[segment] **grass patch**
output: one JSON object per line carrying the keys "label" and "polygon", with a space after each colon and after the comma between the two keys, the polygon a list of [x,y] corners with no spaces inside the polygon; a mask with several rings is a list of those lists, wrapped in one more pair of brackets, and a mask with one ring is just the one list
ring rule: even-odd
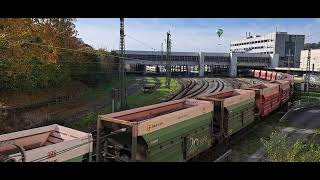
{"label": "grass patch", "polygon": [[295,92],[295,97],[309,96],[312,97],[320,97],[320,92],[308,92],[310,93],[306,92]]}
{"label": "grass patch", "polygon": [[[179,90],[181,87],[180,83],[175,79],[171,79],[171,85],[169,90],[165,86],[165,77],[160,77],[161,85],[156,91],[150,94],[146,94],[141,91],[135,94],[128,96],[128,104],[130,109],[134,108],[148,105],[156,103],[158,103],[167,97]],[[110,105],[98,111],[94,112],[89,112],[83,117],[81,119],[75,126],[77,129],[82,130],[86,130],[89,128],[87,127],[91,127],[96,123],[97,117],[98,115],[111,113],[112,109],[111,105]],[[113,83],[112,86],[106,86],[102,87],[98,90],[97,91],[95,95],[100,94],[101,89],[102,89],[106,90],[104,91],[110,90],[110,93],[113,86]],[[147,81],[150,79],[155,79],[148,77],[147,76]]]}
{"label": "grass patch", "polygon": [[134,108],[144,106],[153,104],[158,103],[172,95],[174,93],[178,91],[181,87],[180,83],[175,79],[171,79],[170,88],[171,89],[166,88],[166,78],[164,77],[159,77],[159,78],[161,82],[161,86],[154,92],[150,94],[141,92],[139,92],[133,95],[128,97],[128,104],[130,108]]}

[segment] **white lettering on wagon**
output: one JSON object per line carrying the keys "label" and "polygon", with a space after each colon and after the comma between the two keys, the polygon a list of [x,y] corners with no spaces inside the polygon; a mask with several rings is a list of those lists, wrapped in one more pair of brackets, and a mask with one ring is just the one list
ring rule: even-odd
{"label": "white lettering on wagon", "polygon": [[198,138],[190,137],[190,140],[191,144],[189,150],[190,151],[194,149],[196,149],[200,146],[208,142],[208,137],[206,136],[201,137],[200,139]]}

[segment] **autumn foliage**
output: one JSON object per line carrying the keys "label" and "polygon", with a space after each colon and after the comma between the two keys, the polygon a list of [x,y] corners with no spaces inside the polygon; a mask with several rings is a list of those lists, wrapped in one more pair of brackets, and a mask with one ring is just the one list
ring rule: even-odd
{"label": "autumn foliage", "polygon": [[74,23],[77,19],[67,18],[0,18],[0,90],[31,90],[39,88],[44,88],[58,86],[73,79],[77,79],[89,84],[95,84],[100,79],[106,77],[98,72],[105,72],[101,67],[101,62],[108,63],[112,63],[112,60],[108,59],[106,51],[102,50],[97,52],[90,46],[81,42],[77,37],[77,33]]}

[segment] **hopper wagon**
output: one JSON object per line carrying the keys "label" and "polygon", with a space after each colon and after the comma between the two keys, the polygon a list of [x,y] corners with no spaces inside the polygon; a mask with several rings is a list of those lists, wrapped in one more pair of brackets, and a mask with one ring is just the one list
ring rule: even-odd
{"label": "hopper wagon", "polygon": [[269,82],[272,78],[272,73],[274,72],[268,71],[267,70],[266,76],[266,80],[269,80]]}
{"label": "hopper wagon", "polygon": [[280,90],[280,97],[281,105],[282,105],[289,101],[290,95],[290,85],[289,81],[281,80],[275,80],[277,81],[273,81],[269,83],[275,83],[281,85],[279,86]]}
{"label": "hopper wagon", "polygon": [[271,79],[271,81],[273,81],[277,79],[277,72],[272,72]]}
{"label": "hopper wagon", "polygon": [[[235,89],[230,90],[225,90],[220,92],[209,94],[203,97],[200,97],[197,99],[211,102],[214,106],[214,117],[215,120],[212,126],[216,128],[215,132],[220,132],[218,137],[228,137],[236,133],[253,122],[254,120],[255,96],[254,91],[249,90]],[[219,134],[215,133],[213,134]]]}
{"label": "hopper wagon", "polygon": [[257,85],[246,88],[249,90],[254,90],[255,94],[256,111],[261,117],[265,117],[266,116],[278,108],[279,108],[280,104],[280,93],[279,84],[267,83],[264,83]]}
{"label": "hopper wagon", "polygon": [[92,136],[90,133],[86,133],[65,127],[55,124],[51,125],[17,132],[6,134],[0,135],[0,162],[61,162],[78,162],[91,161],[92,148]]}
{"label": "hopper wagon", "polygon": [[254,77],[256,78],[260,78],[260,70],[254,70]]}
{"label": "hopper wagon", "polygon": [[206,153],[221,155],[216,151],[220,145],[228,146],[229,140],[253,123],[256,115],[264,118],[289,101],[292,92],[293,76],[288,74],[262,70],[251,70],[251,77],[270,81],[266,83],[257,84],[245,89],[231,89],[203,95],[195,99],[187,98],[142,107],[98,116],[97,121],[97,130],[93,133],[86,133],[58,125],[53,125],[0,135],[0,162],[22,161],[27,162],[89,162],[93,161],[104,162],[127,162],[132,161],[137,162],[182,162],[195,160],[203,155],[206,159]]}
{"label": "hopper wagon", "polygon": [[260,77],[258,78],[265,80],[267,76],[267,71],[263,70],[261,70],[260,73]]}
{"label": "hopper wagon", "polygon": [[[98,116],[97,129],[97,161],[130,161],[163,162],[161,161],[178,162],[187,161],[212,146],[211,128],[211,124],[213,117],[213,105],[209,102],[192,99],[183,99],[142,107],[104,115]],[[107,136],[102,135],[107,133]]]}

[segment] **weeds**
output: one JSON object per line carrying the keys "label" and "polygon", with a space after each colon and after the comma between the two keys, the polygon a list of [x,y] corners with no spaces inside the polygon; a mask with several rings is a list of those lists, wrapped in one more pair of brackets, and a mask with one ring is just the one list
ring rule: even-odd
{"label": "weeds", "polygon": [[266,151],[267,158],[271,161],[274,162],[320,162],[320,146],[316,139],[317,134],[314,135],[310,141],[304,142],[300,139],[299,139],[294,142],[290,142],[288,138],[285,134],[278,132],[273,132],[271,135],[269,140],[261,139],[261,141]]}

